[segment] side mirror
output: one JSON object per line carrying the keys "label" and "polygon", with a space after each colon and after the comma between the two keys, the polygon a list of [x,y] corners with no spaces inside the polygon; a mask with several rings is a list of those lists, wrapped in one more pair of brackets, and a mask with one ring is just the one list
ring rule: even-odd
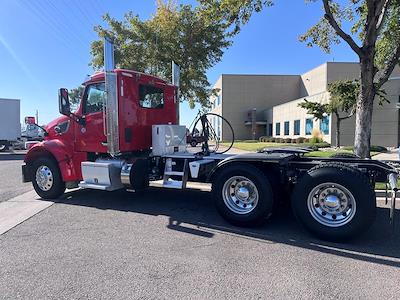
{"label": "side mirror", "polygon": [[68,90],[65,88],[60,88],[59,91],[59,112],[63,115],[70,116],[71,112],[70,107],[69,97]]}

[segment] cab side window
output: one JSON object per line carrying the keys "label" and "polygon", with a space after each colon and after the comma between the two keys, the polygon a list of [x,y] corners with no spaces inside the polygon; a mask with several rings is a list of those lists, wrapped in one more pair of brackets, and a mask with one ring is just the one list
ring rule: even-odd
{"label": "cab side window", "polygon": [[84,108],[84,114],[87,114],[95,112],[102,111],[103,110],[103,106],[105,102],[105,84],[103,83],[98,83],[90,85],[87,89],[86,94],[86,98]]}
{"label": "cab side window", "polygon": [[141,107],[146,108],[163,108],[164,104],[164,93],[163,89],[148,85],[139,85],[139,103]]}

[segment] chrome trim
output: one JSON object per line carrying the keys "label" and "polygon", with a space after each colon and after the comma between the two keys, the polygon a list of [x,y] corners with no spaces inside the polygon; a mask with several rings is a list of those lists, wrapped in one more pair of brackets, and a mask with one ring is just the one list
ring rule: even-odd
{"label": "chrome trim", "polygon": [[119,130],[118,107],[117,75],[114,72],[114,47],[113,42],[107,36],[104,40],[104,55],[105,77],[106,103],[106,129],[107,145],[108,151],[111,155],[115,155],[120,152],[119,143]]}
{"label": "chrome trim", "polygon": [[132,166],[132,164],[124,164],[121,169],[121,181],[124,186],[131,186],[130,179],[130,173]]}
{"label": "chrome trim", "polygon": [[53,179],[53,175],[50,169],[46,165],[42,165],[36,170],[35,179],[36,183],[39,188],[43,191],[48,191],[52,188],[54,180]]}
{"label": "chrome trim", "polygon": [[233,176],[226,181],[222,189],[222,196],[226,207],[234,213],[244,215],[242,214],[247,214],[254,210],[258,203],[259,197],[258,189],[254,183],[249,179],[243,176]]}
{"label": "chrome trim", "polygon": [[326,182],[327,183],[322,183],[313,188],[309,194],[307,200],[307,207],[312,217],[321,224],[328,227],[338,227],[343,226],[350,222],[354,218],[356,211],[356,202],[354,197],[348,189],[338,183]]}

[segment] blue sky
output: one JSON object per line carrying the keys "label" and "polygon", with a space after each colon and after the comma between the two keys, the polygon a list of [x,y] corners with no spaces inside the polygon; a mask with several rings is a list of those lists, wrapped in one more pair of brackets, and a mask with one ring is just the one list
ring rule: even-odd
{"label": "blue sky", "polygon": [[[121,18],[125,12],[131,10],[143,19],[149,18],[155,9],[155,0],[4,0],[0,0],[0,98],[14,98],[21,99],[21,121],[24,116],[35,114],[36,108],[39,112],[39,120],[41,124],[48,122],[58,116],[57,91],[59,87],[73,88],[79,85],[87,75],[93,72],[92,68],[88,65],[90,61],[90,42],[98,38],[92,29],[94,25],[103,24],[101,16],[106,12],[117,18]],[[214,83],[221,74],[237,73],[246,74],[299,74],[327,61],[356,61],[356,57],[348,46],[344,44],[334,47],[332,54],[327,55],[317,48],[308,48],[298,41],[298,36],[304,32],[322,16],[321,3],[305,4],[304,0],[277,0],[275,6],[265,9],[262,13],[255,14],[239,35],[235,37],[233,46],[226,50],[221,62],[208,71],[209,82]],[[190,110],[186,104],[181,104],[181,124],[190,124],[198,110]],[[180,1],[179,3],[197,3],[193,1]]]}

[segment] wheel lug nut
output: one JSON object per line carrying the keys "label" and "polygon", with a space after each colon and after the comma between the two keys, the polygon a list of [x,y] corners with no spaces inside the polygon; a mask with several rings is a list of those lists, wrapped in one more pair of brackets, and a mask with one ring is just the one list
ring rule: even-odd
{"label": "wheel lug nut", "polygon": [[332,215],[332,219],[336,220],[334,219],[336,219],[336,215]]}
{"label": "wheel lug nut", "polygon": [[315,207],[318,208],[320,206],[317,202],[317,204],[315,204]]}
{"label": "wheel lug nut", "polygon": [[326,214],[326,212],[322,212],[322,215],[325,216]]}

